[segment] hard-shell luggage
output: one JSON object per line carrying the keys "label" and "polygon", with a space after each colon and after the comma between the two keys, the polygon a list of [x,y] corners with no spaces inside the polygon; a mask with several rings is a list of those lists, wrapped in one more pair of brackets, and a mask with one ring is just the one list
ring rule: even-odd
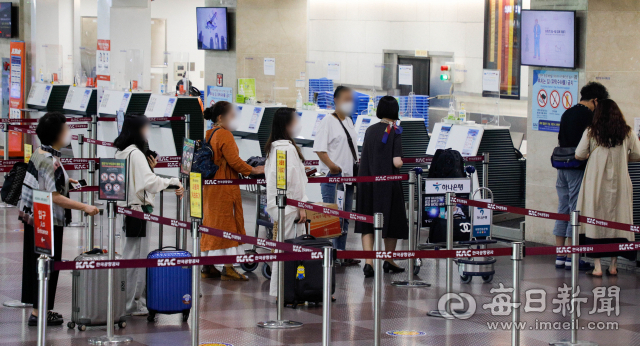
{"label": "hard-shell luggage", "polygon": [[184,322],[188,320],[191,307],[192,279],[191,280],[192,266],[180,266],[180,260],[193,257],[188,251],[178,250],[174,247],[164,247],[164,248],[152,251],[147,258],[150,259],[158,259],[160,266],[158,267],[147,268],[147,308],[149,312],[148,321],[154,321],[156,313],[167,314],[182,313]]}
{"label": "hard-shell luggage", "polygon": [[[87,326],[106,325],[107,319],[107,298],[108,294],[107,287],[108,270],[74,270],[72,273],[72,308],[71,321],[66,324],[71,329],[77,325],[79,330],[84,331]],[[115,279],[114,286],[114,307],[115,321],[121,329],[126,326],[125,318],[126,312],[126,269],[114,269],[114,275]],[[108,255],[101,253],[94,254],[87,253],[77,256],[74,261],[82,262],[79,264],[91,267],[95,265],[95,261],[108,260]],[[116,254],[116,259],[121,259],[122,256]]]}
{"label": "hard-shell luggage", "polygon": [[[323,301],[323,260],[304,260],[300,261],[291,261],[285,262],[284,269],[284,299],[285,305],[290,305],[294,308],[307,302],[318,304]],[[285,242],[306,247],[322,248],[328,246],[333,246],[332,242],[328,239],[316,238],[310,235],[306,234],[292,239],[285,240]],[[332,273],[332,288],[331,293],[335,293],[335,270]]]}

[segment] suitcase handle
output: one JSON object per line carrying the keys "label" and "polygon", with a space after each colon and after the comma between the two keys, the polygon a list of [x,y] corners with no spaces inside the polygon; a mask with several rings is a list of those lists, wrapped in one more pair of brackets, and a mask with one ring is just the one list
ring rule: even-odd
{"label": "suitcase handle", "polygon": [[155,251],[162,251],[166,249],[171,249],[180,250],[175,246],[164,246],[164,247],[154,250]]}
{"label": "suitcase handle", "polygon": [[[311,220],[307,219],[305,223],[305,234],[303,235],[310,235],[310,226]],[[295,236],[298,237],[298,234],[297,227],[299,224],[300,219],[298,218],[297,217],[294,221],[295,229]],[[315,239],[314,237],[313,239]]]}

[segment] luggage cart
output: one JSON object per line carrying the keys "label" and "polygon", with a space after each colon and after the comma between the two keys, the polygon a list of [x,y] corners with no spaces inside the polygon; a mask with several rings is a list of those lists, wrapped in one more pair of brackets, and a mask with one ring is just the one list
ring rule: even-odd
{"label": "luggage cart", "polygon": [[[247,185],[247,191],[254,193],[256,198],[256,218],[253,237],[258,237],[260,228],[260,225],[266,229],[266,238],[271,240],[273,232],[273,224],[269,219],[265,212],[266,204],[266,189],[263,189],[259,183],[255,185]],[[243,263],[239,266],[246,272],[254,272],[258,267],[260,263]],[[257,249],[262,248],[260,249],[271,250],[254,245],[252,245],[250,249],[245,250],[245,254],[254,255],[258,253]],[[263,267],[262,274],[269,279],[271,270],[269,269],[265,274],[266,268]]]}
{"label": "luggage cart", "polygon": [[[486,249],[488,245],[497,243],[496,240],[491,239],[491,232],[492,214],[491,210],[479,208],[470,208],[471,219],[470,240],[466,241],[458,242],[459,245],[465,246],[469,249],[477,249],[479,250]],[[484,283],[490,283],[493,279],[495,272],[495,268],[496,258],[487,256],[480,257],[458,258],[453,260],[458,266],[459,275],[462,283],[470,283],[474,276],[480,276]],[[491,190],[485,187],[476,189],[470,197],[470,200],[474,198],[477,192],[483,192],[484,198],[489,194],[489,199],[484,199],[484,201],[493,202],[493,195]],[[476,217],[487,221],[485,225],[476,225]],[[477,209],[483,215],[475,215]],[[485,239],[477,239],[483,237]]]}

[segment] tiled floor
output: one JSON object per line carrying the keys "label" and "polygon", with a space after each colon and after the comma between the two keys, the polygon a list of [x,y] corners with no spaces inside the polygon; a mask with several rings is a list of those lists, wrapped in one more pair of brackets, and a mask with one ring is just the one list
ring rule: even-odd
{"label": "tiled floor", "polygon": [[[492,302],[497,294],[489,291],[502,283],[508,288],[512,286],[512,263],[507,257],[498,258],[495,277],[491,284],[485,284],[477,278],[470,284],[460,284],[458,277],[454,276],[453,292],[465,292],[473,296],[477,302],[477,312],[468,320],[445,320],[427,317],[425,313],[436,308],[439,299],[444,292],[445,260],[426,260],[419,275],[421,279],[433,284],[432,288],[414,289],[397,288],[389,285],[391,281],[404,278],[406,274],[386,274],[384,278],[382,324],[382,331],[423,331],[423,336],[382,336],[382,345],[487,345],[498,346],[511,344],[509,330],[490,330],[488,322],[510,322],[510,316],[495,316],[481,306]],[[268,296],[269,282],[257,271],[248,274],[250,282],[222,282],[218,280],[202,280],[200,338],[202,343],[217,343],[235,345],[321,345],[322,307],[308,306],[285,310],[285,318],[306,323],[301,329],[282,331],[267,330],[256,327],[257,322],[275,318],[276,310],[274,299]],[[619,330],[580,330],[579,339],[597,342],[601,345],[640,345],[640,323],[637,312],[640,307],[640,281],[634,272],[622,271],[618,278],[592,279],[580,274],[582,296],[589,299],[582,307],[581,327],[590,322],[619,322]],[[373,345],[373,280],[364,278],[360,267],[337,268],[336,302],[332,306],[333,345]],[[546,345],[551,341],[569,338],[569,331],[536,330],[535,321],[564,322],[570,319],[552,311],[559,287],[570,284],[569,271],[554,269],[552,256],[525,258],[522,285],[523,290],[543,288],[546,292],[547,311],[523,313],[523,318],[528,324],[521,336],[521,345]],[[0,231],[0,300],[20,299],[22,233],[17,218],[17,210],[13,209],[0,209],[0,218],[3,222]],[[157,322],[149,324],[145,317],[130,317],[126,328],[115,332],[132,336],[134,341],[131,345],[166,345],[173,346],[190,345],[189,322],[182,323],[179,315],[159,315]],[[36,329],[25,324],[30,310],[0,307],[0,345],[36,345]],[[620,316],[602,314],[588,315],[593,305],[593,287],[617,285],[621,288],[619,303]],[[84,332],[62,326],[47,329],[48,345],[87,345],[87,337],[105,334],[104,329],[90,328]],[[60,278],[55,310],[63,314],[66,322],[71,314],[71,273],[65,271]],[[64,241],[64,259],[71,259],[80,252],[79,247],[82,242],[81,229],[67,228]],[[253,199],[248,197],[245,201],[246,229],[251,236],[254,224],[248,215],[254,215]],[[165,198],[167,216],[174,217],[175,202],[174,198]],[[165,245],[172,245],[175,239],[173,229],[165,227]],[[359,249],[359,238],[351,236],[348,248]],[[157,227],[150,234],[152,247],[157,245]]]}

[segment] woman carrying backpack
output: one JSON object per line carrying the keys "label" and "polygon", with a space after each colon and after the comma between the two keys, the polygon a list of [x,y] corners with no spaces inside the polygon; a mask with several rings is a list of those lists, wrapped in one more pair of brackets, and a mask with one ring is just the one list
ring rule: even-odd
{"label": "woman carrying backpack", "polygon": [[[204,111],[204,118],[213,122],[214,127],[206,132],[205,139],[213,151],[213,161],[219,168],[212,179],[238,179],[238,172],[246,176],[252,174],[264,174],[264,166],[252,167],[243,161],[239,156],[239,150],[236,144],[232,133],[237,127],[236,109],[230,102],[220,101]],[[203,187],[203,226],[224,230],[228,232],[238,234],[245,234],[241,193],[238,185],[216,185]],[[213,256],[232,255],[238,254],[239,241],[202,234],[201,249],[203,255]],[[221,272],[213,266],[203,266],[201,274],[202,278],[211,278],[220,277],[224,281],[248,281],[247,277],[239,273],[234,269],[232,264],[227,264]]]}

